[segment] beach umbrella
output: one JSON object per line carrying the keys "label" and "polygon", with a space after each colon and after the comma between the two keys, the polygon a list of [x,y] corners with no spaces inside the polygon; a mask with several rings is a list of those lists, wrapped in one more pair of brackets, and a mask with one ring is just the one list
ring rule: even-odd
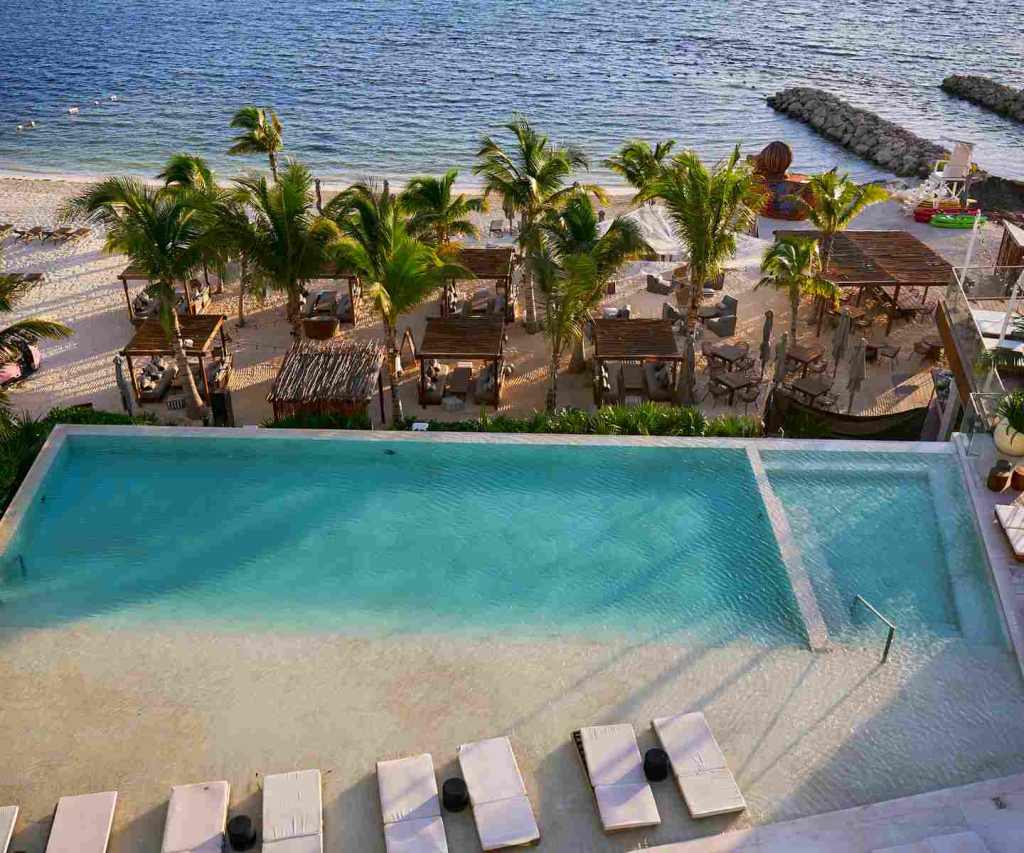
{"label": "beach umbrella", "polygon": [[773,329],[774,315],[772,311],[768,309],[765,313],[761,346],[760,345],[761,378],[763,379],[767,363],[771,355],[771,337]]}
{"label": "beach umbrella", "polygon": [[788,343],[788,332],[784,332],[776,347],[775,367],[775,371],[772,384],[777,385],[783,381],[785,377],[786,354]]}
{"label": "beach umbrella", "polygon": [[854,346],[850,359],[849,374],[847,382],[847,389],[850,393],[848,407],[848,413],[852,411],[854,397],[859,390],[866,375],[866,342],[861,338]]}
{"label": "beach umbrella", "polygon": [[116,355],[114,359],[116,383],[120,392],[122,404],[125,410],[130,416],[134,414],[134,394],[128,374],[126,360],[122,355]]}
{"label": "beach umbrella", "polygon": [[834,362],[833,373],[834,378],[836,374],[839,360],[843,357],[846,351],[852,326],[852,320],[845,308],[840,315],[837,327],[832,342],[832,353]]}

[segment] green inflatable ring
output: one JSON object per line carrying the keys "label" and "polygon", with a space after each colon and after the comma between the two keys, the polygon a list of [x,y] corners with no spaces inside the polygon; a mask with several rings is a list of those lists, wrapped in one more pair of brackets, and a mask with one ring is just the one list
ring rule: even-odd
{"label": "green inflatable ring", "polygon": [[[936,214],[930,219],[930,224],[936,227],[952,229],[968,229],[972,228],[977,217],[969,214]],[[983,215],[979,220],[982,225],[988,221]]]}

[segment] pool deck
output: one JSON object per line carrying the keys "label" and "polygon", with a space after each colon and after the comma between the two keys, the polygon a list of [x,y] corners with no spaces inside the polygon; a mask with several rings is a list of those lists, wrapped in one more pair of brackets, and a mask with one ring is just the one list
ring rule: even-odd
{"label": "pool deck", "polygon": [[[1009,651],[948,641],[901,645],[886,666],[878,663],[879,648],[831,644],[824,654],[799,645],[763,647],[742,641],[708,648],[640,623],[630,636],[517,638],[452,634],[364,638],[330,633],[214,630],[155,624],[139,629],[110,627],[100,617],[30,629],[0,629],[0,678],[5,698],[0,721],[0,803],[22,806],[11,849],[43,853],[55,802],[62,795],[117,789],[120,793],[109,853],[158,850],[170,785],[226,778],[232,785],[231,812],[259,816],[262,774],[315,766],[324,773],[325,850],[384,851],[374,767],[376,760],[431,752],[439,781],[459,773],[455,752],[461,743],[505,733],[511,738],[542,833],[542,850],[620,853],[664,844],[671,853],[868,851],[870,846],[797,846],[791,820],[802,819],[799,833],[847,831],[859,844],[870,837],[856,825],[872,823],[886,846],[913,840],[918,829],[956,830],[996,809],[995,822],[1024,810],[1024,777],[980,783],[962,795],[936,790],[1024,772],[1024,689],[1018,661]],[[569,734],[581,725],[632,722],[642,750],[655,746],[651,718],[699,708],[707,717],[750,806],[743,815],[693,821],[673,784],[654,786],[662,823],[657,829],[605,836]],[[926,452],[954,455],[954,445],[449,434],[301,432],[303,439],[731,447],[746,450],[763,496],[767,484],[759,450]],[[68,427],[55,430],[0,527],[0,547],[29,506],[36,486],[67,435],[140,430]],[[471,813],[443,816],[451,850],[479,849]],[[150,435],[282,439],[288,431],[148,429]],[[796,591],[801,565],[782,514],[772,523]],[[815,604],[809,583],[801,613],[813,645]],[[885,801],[923,793],[912,809]],[[791,846],[762,846],[773,837]],[[679,844],[703,838],[702,848]]]}

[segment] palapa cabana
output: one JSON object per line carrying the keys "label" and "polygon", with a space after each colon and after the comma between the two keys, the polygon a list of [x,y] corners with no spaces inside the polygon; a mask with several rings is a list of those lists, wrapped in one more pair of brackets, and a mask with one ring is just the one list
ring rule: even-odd
{"label": "palapa cabana", "polygon": [[374,341],[356,344],[332,340],[301,340],[292,345],[285,357],[267,399],[272,405],[275,420],[299,414],[336,414],[346,416],[366,413],[375,391],[379,398],[382,424],[385,420],[382,368],[386,357],[382,343]]}
{"label": "palapa cabana", "polygon": [[350,271],[342,269],[332,262],[327,262],[312,280],[326,280],[334,282],[345,280],[347,284],[348,292],[352,313],[352,322],[354,326],[358,321],[356,295],[360,282],[359,277]]}
{"label": "palapa cabana", "polygon": [[[188,358],[197,360],[199,369],[198,388],[204,399],[209,401],[211,392],[206,366],[217,361],[230,362],[223,326],[226,315],[206,315],[183,316],[178,319],[182,338],[186,343],[185,352]],[[137,374],[134,369],[134,361],[139,358],[164,356],[173,358],[174,350],[159,319],[151,318],[141,322],[130,341],[120,353],[126,358],[134,394],[141,403]]]}
{"label": "palapa cabana", "polygon": [[[833,235],[829,265],[824,275],[841,288],[859,289],[858,300],[865,289],[874,289],[888,304],[887,336],[898,312],[926,307],[929,288],[947,287],[953,279],[952,265],[910,233],[903,231],[844,231]],[[775,232],[776,240],[787,237],[822,240],[822,232],[814,230],[780,230]],[[900,299],[902,288],[920,289],[923,294],[919,302],[911,303]]]}
{"label": "palapa cabana", "polygon": [[[468,269],[478,281],[495,281],[496,292],[500,290],[505,298],[505,319],[509,322],[514,321],[514,302],[512,290],[512,280],[514,264],[514,250],[511,246],[485,248],[477,247],[461,247],[455,262]],[[442,298],[441,305],[442,318],[449,316],[447,301]]]}
{"label": "palapa cabana", "polygon": [[[122,271],[117,277],[121,281],[128,309],[129,317],[132,323],[138,326],[152,318],[139,316],[136,312],[133,300],[130,294],[129,283],[133,281],[143,283],[144,287],[149,285],[153,280],[147,272],[132,263]],[[190,281],[186,280],[181,282],[184,294],[186,314],[194,316],[197,314],[195,298]]]}
{"label": "palapa cabana", "polygon": [[[672,363],[672,388],[677,385],[679,363],[686,357],[678,348],[672,326],[672,321],[667,319],[602,319],[593,319],[594,364],[596,373],[600,374],[607,361],[638,363],[648,361],[663,361]],[[604,405],[604,384],[598,380],[595,384],[595,401],[598,406]]]}
{"label": "palapa cabana", "polygon": [[426,321],[426,326],[421,345],[416,349],[420,364],[419,397],[422,404],[425,399],[427,382],[426,372],[428,361],[480,361],[493,365],[495,380],[493,405],[500,406],[503,378],[502,369],[504,338],[504,321],[497,318],[449,318],[429,317]]}

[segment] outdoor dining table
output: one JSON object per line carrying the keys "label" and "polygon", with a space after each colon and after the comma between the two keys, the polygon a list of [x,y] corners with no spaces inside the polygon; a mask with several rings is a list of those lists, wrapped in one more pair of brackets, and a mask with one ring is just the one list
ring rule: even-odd
{"label": "outdoor dining table", "polygon": [[749,350],[747,348],[735,345],[722,344],[712,348],[709,352],[710,357],[719,360],[724,363],[730,372],[736,363],[748,355]]}
{"label": "outdoor dining table", "polygon": [[712,377],[711,381],[729,389],[729,404],[732,405],[734,401],[735,393],[757,383],[759,380],[751,376],[741,373],[732,373],[728,372]]}
{"label": "outdoor dining table", "polygon": [[807,377],[799,379],[793,382],[790,387],[795,391],[807,398],[810,403],[813,403],[816,399],[829,391],[832,385],[831,381],[819,376],[814,377]]}
{"label": "outdoor dining table", "polygon": [[823,350],[819,347],[811,347],[795,344],[789,347],[786,351],[786,359],[794,361],[802,367],[801,373],[801,377],[806,377],[808,368],[810,364],[818,360],[823,355]]}

